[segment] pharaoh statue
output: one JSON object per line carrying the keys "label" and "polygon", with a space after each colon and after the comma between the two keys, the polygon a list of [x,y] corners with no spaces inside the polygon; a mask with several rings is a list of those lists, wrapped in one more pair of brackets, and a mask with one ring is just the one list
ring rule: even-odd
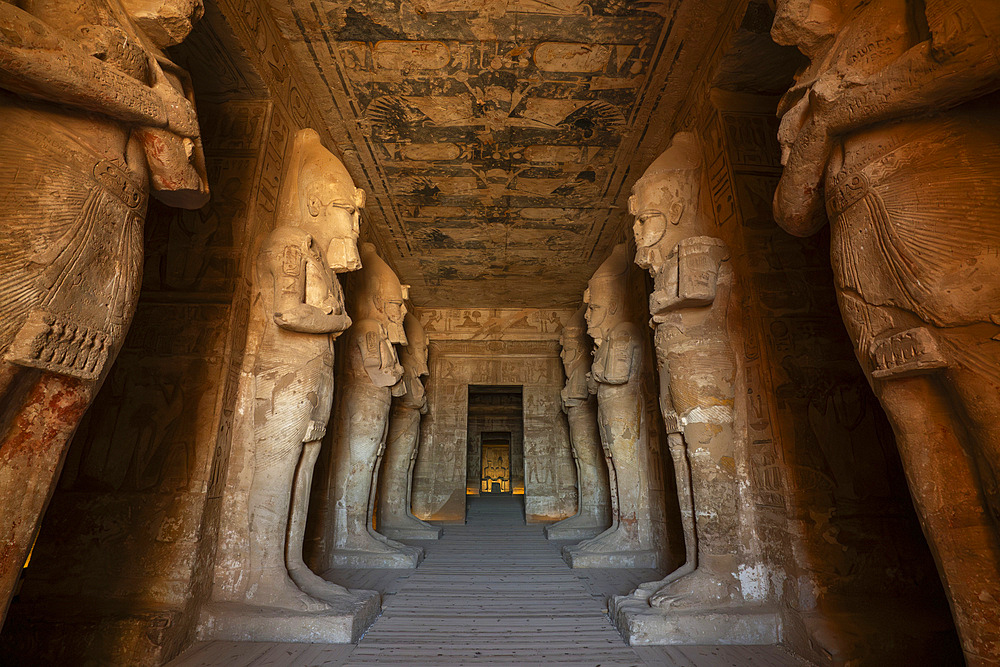
{"label": "pharaoh statue", "polygon": [[[648,304],[654,326],[661,410],[667,431],[678,496],[685,549],[684,562],[662,580],[640,586],[632,596],[615,598],[615,612],[630,616],[637,600],[673,616],[724,612],[727,607],[739,606],[741,615],[740,633],[750,621],[748,602],[742,597],[739,576],[739,510],[733,427],[735,364],[726,329],[726,314],[733,277],[726,245],[712,234],[715,224],[699,207],[702,168],[701,147],[695,134],[681,131],[634,185],[629,203],[630,213],[635,216],[636,263],[650,272],[655,284]],[[703,624],[696,638],[701,643],[722,643],[742,640],[730,624]],[[772,613],[755,620],[776,627]],[[676,641],[685,631],[673,627],[669,633]]]}
{"label": "pharaoh statue", "polygon": [[62,465],[69,440],[121,347],[137,303],[143,259],[143,226],[149,193],[171,206],[197,209],[207,202],[208,192],[198,125],[186,73],[165,58],[162,48],[182,42],[202,12],[201,1],[167,2],[154,11],[126,0],[82,0],[75,2],[0,1],[0,230],[0,356],[0,507],[4,507],[4,526],[0,534],[6,553],[0,561],[0,623]]}
{"label": "pharaoh statue", "polygon": [[1000,125],[996,110],[1000,93],[1000,4],[992,0],[779,0],[771,36],[779,43],[797,46],[810,60],[779,105],[784,171],[774,200],[776,220],[788,232],[805,237],[830,221],[831,256],[840,309],[860,362],[893,427],[910,489],[947,592],[969,665],[1000,664],[1000,404]]}
{"label": "pharaoh statue", "polygon": [[573,316],[563,329],[560,338],[562,362],[567,380],[561,394],[562,408],[567,417],[572,455],[576,465],[578,485],[578,509],[575,515],[546,527],[547,539],[582,539],[595,536],[608,528],[611,520],[609,473],[598,431],[596,399],[589,390],[587,379],[591,366],[591,342],[586,333],[585,304]]}
{"label": "pharaoh statue", "polygon": [[659,500],[650,490],[651,466],[658,464],[650,457],[644,396],[642,392],[641,377],[644,356],[639,330],[628,318],[624,306],[627,297],[626,282],[629,263],[625,244],[618,244],[590,280],[585,294],[587,331],[596,346],[591,374],[597,397],[599,433],[603,446],[610,451],[611,463],[617,483],[617,511],[608,529],[594,537],[563,549],[564,556],[572,567],[615,567],[658,568],[662,537],[653,521]]}
{"label": "pharaoh statue", "polygon": [[344,339],[345,366],[335,414],[336,424],[332,454],[332,525],[325,526],[325,531],[333,533],[326,538],[332,545],[325,564],[331,567],[374,568],[415,568],[423,556],[422,549],[401,544],[378,533],[372,526],[373,495],[377,487],[377,464],[385,449],[392,397],[402,395],[406,388],[401,381],[404,373],[393,344],[407,345],[403,322],[406,312],[403,287],[391,269],[377,254],[372,244],[364,243],[361,252],[363,267],[355,282],[356,288],[351,291],[349,311],[355,321]]}
{"label": "pharaoh statue", "polygon": [[[264,239],[255,264],[257,297],[252,317],[263,326],[259,344],[253,354],[253,413],[252,474],[247,498],[249,553],[243,572],[243,606],[211,608],[203,613],[203,624],[215,639],[266,638],[272,642],[286,638],[279,618],[319,618],[360,609],[363,615],[372,616],[378,611],[378,594],[373,591],[350,591],[316,576],[302,561],[302,543],[314,468],[331,411],[334,383],[334,340],[351,325],[337,273],[356,271],[361,265],[356,246],[364,191],[356,189],[343,163],[322,146],[319,135],[309,128],[297,132],[287,163],[275,229]],[[327,628],[315,628],[326,641],[342,640]]]}
{"label": "pharaoh statue", "polygon": [[402,383],[406,393],[393,399],[381,473],[379,477],[379,495],[376,526],[379,533],[394,539],[439,539],[442,529],[416,518],[411,511],[411,490],[413,470],[418,451],[421,417],[428,412],[427,400],[421,378],[429,373],[427,363],[428,339],[420,322],[412,313],[407,313],[403,322],[407,345],[399,349],[399,359],[403,369]]}

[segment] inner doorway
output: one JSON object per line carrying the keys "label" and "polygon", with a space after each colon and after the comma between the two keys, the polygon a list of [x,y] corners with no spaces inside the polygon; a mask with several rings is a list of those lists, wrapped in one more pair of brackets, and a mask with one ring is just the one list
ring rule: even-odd
{"label": "inner doorway", "polygon": [[467,451],[467,495],[493,494],[524,495],[523,419],[523,388],[519,385],[468,385]]}
{"label": "inner doorway", "polygon": [[511,458],[510,454],[511,444],[511,432],[482,432],[481,437],[481,480],[480,493],[485,494],[511,494]]}

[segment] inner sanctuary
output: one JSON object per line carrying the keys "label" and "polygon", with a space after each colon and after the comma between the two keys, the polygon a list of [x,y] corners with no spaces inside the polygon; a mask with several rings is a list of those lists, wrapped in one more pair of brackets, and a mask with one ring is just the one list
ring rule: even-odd
{"label": "inner sanctuary", "polygon": [[0,666],[247,667],[530,665],[680,667],[1000,667],[1000,0],[0,0]]}

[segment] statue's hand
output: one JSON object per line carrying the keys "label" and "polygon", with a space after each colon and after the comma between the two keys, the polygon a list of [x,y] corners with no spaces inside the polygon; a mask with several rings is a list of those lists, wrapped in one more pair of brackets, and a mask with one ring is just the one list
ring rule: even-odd
{"label": "statue's hand", "polygon": [[[819,230],[826,222],[823,182],[824,175],[833,145],[828,125],[812,114],[792,136],[792,128],[786,125],[787,114],[782,120],[781,137],[785,152],[784,163],[785,167],[774,196],[774,207],[775,219],[782,228],[795,236],[808,236]],[[801,114],[805,112],[797,105],[787,113]],[[802,119],[794,117],[787,122],[798,123]]]}
{"label": "statue's hand", "polygon": [[194,138],[199,136],[199,127],[197,115],[193,105],[184,94],[183,90],[165,73],[155,59],[151,58],[151,71],[153,75],[153,91],[157,94],[166,113],[167,123],[165,129],[182,137]]}

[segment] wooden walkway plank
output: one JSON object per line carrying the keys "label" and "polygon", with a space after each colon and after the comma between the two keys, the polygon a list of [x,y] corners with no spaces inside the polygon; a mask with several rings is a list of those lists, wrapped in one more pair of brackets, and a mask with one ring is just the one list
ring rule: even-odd
{"label": "wooden walkway plank", "polygon": [[655,570],[572,570],[562,561],[558,543],[545,540],[541,525],[525,525],[520,497],[469,498],[467,525],[446,525],[441,540],[412,542],[425,548],[426,558],[416,570],[337,570],[325,576],[350,588],[368,588],[383,592],[383,613],[357,645],[285,644],[210,642],[195,645],[169,667],[360,667],[368,665],[446,666],[475,665],[564,665],[600,667],[801,667],[806,664],[776,646],[678,646],[628,647],[607,617],[607,595],[628,593],[640,583],[661,578]]}

